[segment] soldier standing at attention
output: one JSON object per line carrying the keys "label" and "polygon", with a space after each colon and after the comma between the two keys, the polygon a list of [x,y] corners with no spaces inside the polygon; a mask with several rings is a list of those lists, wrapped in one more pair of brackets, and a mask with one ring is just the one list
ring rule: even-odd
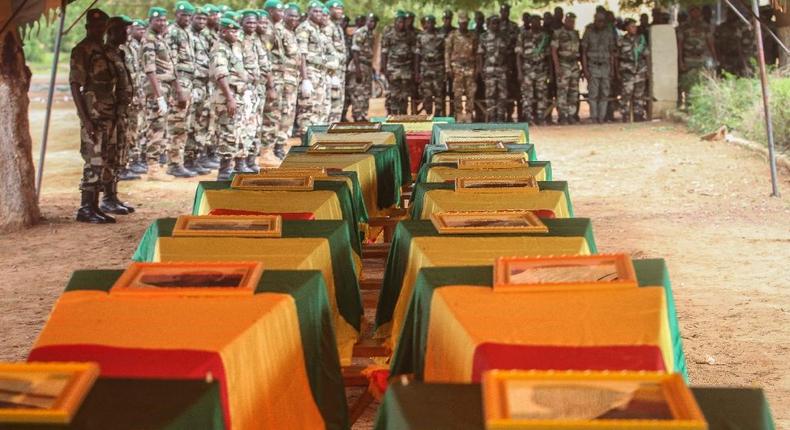
{"label": "soldier standing at attention", "polygon": [[189,126],[185,151],[185,167],[191,170],[198,166],[205,170],[210,170],[218,168],[218,164],[207,158],[207,148],[212,140],[209,136],[210,107],[209,98],[209,66],[210,60],[209,56],[210,50],[207,39],[203,36],[210,10],[204,5],[193,16],[188,30],[189,39],[194,55],[194,79],[192,83],[192,97],[188,122]]}
{"label": "soldier standing at attention", "polygon": [[517,55],[518,76],[521,83],[521,102],[523,119],[531,124],[542,124],[549,96],[548,90],[549,70],[549,52],[550,38],[548,33],[543,30],[540,15],[530,16],[529,26],[523,29],[518,36],[515,51]]}
{"label": "soldier standing at attention", "polygon": [[517,64],[515,52],[516,40],[520,31],[518,24],[510,19],[511,6],[504,2],[500,7],[500,35],[506,42],[507,47],[505,56],[506,70],[506,112],[505,117],[507,121],[511,121],[513,116],[514,106],[518,104],[519,117],[521,117],[521,106],[519,102],[520,85],[517,76]]}
{"label": "soldier standing at attention", "polygon": [[260,101],[258,87],[262,80],[260,65],[258,38],[256,31],[258,24],[258,13],[253,10],[241,10],[239,19],[243,33],[241,37],[241,49],[243,62],[247,77],[247,85],[242,96],[242,143],[244,150],[243,154],[234,160],[235,164],[235,171],[243,173],[256,173],[260,170],[256,162],[259,148],[258,132],[259,128],[257,110]]}
{"label": "soldier standing at attention", "polygon": [[713,69],[718,60],[709,23],[702,20],[700,6],[691,6],[689,13],[690,18],[688,22],[678,28],[677,32],[678,62],[680,72],[679,83],[680,90],[686,94],[686,104],[689,104],[688,94],[692,86],[697,83],[703,71]]}
{"label": "soldier standing at attention", "polygon": [[412,36],[409,32],[406,25],[406,13],[398,10],[392,31],[384,35],[381,44],[381,71],[387,78],[389,85],[389,91],[387,95],[387,114],[392,115],[402,115],[408,113],[408,107],[409,97],[413,95],[414,65],[414,55],[413,46],[411,42]]}
{"label": "soldier standing at attention", "polygon": [[378,17],[370,13],[364,26],[357,28],[353,34],[351,50],[352,56],[352,61],[350,65],[350,69],[352,73],[352,84],[350,94],[352,109],[352,116],[354,121],[361,122],[368,121],[368,112],[372,89],[372,80],[373,70],[372,66],[374,43],[374,31],[378,22]]}
{"label": "soldier standing at attention", "polygon": [[105,82],[113,88],[111,93],[114,111],[115,123],[111,130],[107,144],[102,146],[102,155],[105,171],[102,175],[102,184],[104,192],[104,196],[99,207],[103,212],[121,215],[131,214],[135,211],[133,207],[119,200],[117,194],[117,185],[119,174],[126,164],[127,154],[127,132],[129,117],[129,108],[134,97],[135,90],[131,74],[127,68],[121,45],[126,43],[128,35],[127,28],[133,23],[128,17],[123,16],[110,18],[107,22],[106,39],[104,50],[109,67],[107,69],[112,80]]}
{"label": "soldier standing at attention", "polygon": [[[415,69],[416,82],[420,85],[420,93],[422,97],[422,105],[426,114],[431,115],[444,116],[444,107],[446,75],[445,70],[445,39],[435,28],[436,18],[429,14],[426,18],[424,31],[417,35]],[[436,107],[434,112],[434,103]]]}
{"label": "soldier standing at attention", "polygon": [[[451,77],[454,85],[453,104],[453,111],[460,122],[471,122],[477,86],[476,80],[478,75],[476,67],[477,61],[477,35],[469,30],[469,19],[467,13],[463,11],[458,13],[458,30],[450,33],[445,44],[445,66],[447,74]],[[464,95],[466,99],[464,110]]]}
{"label": "soldier standing at attention", "polygon": [[575,14],[568,12],[563,23],[563,27],[554,31],[551,46],[557,89],[557,108],[559,115],[559,124],[567,124],[575,122],[576,107],[579,96],[579,81],[580,77],[579,58],[579,48],[580,44],[578,32],[574,29],[575,25]]}
{"label": "soldier standing at attention", "polygon": [[247,85],[247,78],[243,63],[243,59],[233,47],[237,42],[239,26],[233,19],[222,17],[220,21],[220,37],[211,50],[209,74],[215,86],[215,90],[211,102],[215,115],[218,141],[217,152],[220,158],[220,164],[217,179],[221,181],[229,180],[233,171],[231,164],[233,159],[239,157],[244,153],[241,138],[241,114],[243,93]]}
{"label": "soldier standing at attention", "polygon": [[124,53],[123,59],[131,77],[134,90],[132,101],[128,108],[128,115],[126,137],[126,161],[119,176],[119,180],[125,180],[140,179],[139,174],[146,173],[145,163],[141,161],[141,130],[144,122],[142,118],[145,98],[145,94],[142,90],[142,66],[140,60],[140,41],[145,31],[145,23],[140,20],[134,20],[131,25],[126,26],[128,33],[127,40],[121,47]]}
{"label": "soldier standing at attention", "polygon": [[507,42],[500,31],[500,16],[491,16],[488,22],[488,30],[480,39],[478,46],[478,69],[481,73],[485,89],[485,122],[504,122],[506,118],[507,89],[506,80],[506,74],[508,49]]}
{"label": "soldier standing at attention", "polygon": [[264,162],[269,165],[278,165],[279,159],[273,155],[271,146],[266,142],[264,120],[265,108],[267,101],[273,99],[277,96],[274,92],[274,78],[272,70],[272,62],[270,54],[270,49],[267,44],[269,37],[273,30],[269,17],[269,13],[264,10],[259,10],[255,39],[255,48],[258,58],[261,77],[257,87],[258,104],[257,109],[255,114],[257,118],[256,140],[258,152],[251,159],[249,153],[247,157],[247,165],[254,170],[259,168],[257,165],[257,156],[260,155],[264,157]]}
{"label": "soldier standing at attention", "polygon": [[302,94],[298,101],[297,126],[296,135],[301,136],[305,135],[308,128],[312,125],[321,123],[321,114],[324,108],[326,89],[326,78],[327,74],[326,65],[328,60],[327,55],[330,43],[321,26],[324,5],[319,0],[312,0],[308,6],[308,19],[301,23],[296,30],[296,36],[301,54],[301,61],[305,65],[306,73],[302,80]]}
{"label": "soldier standing at attention", "polygon": [[325,34],[330,38],[333,48],[333,52],[334,58],[332,62],[332,67],[328,67],[329,97],[329,113],[327,121],[329,124],[340,121],[343,110],[343,105],[345,94],[346,67],[348,62],[348,50],[346,46],[345,35],[341,23],[344,17],[344,6],[341,0],[329,0],[325,5],[329,9],[328,16],[328,21],[324,29]]}
{"label": "soldier standing at attention", "polygon": [[[482,71],[477,69],[476,82],[476,90],[475,101],[477,102],[474,106],[474,115],[475,121],[482,122],[485,117],[485,107],[480,101],[485,100],[485,86],[482,77]],[[478,45],[482,38],[482,34],[486,33],[485,16],[482,12],[475,10],[473,28],[477,37]],[[475,65],[477,62],[475,59]]]}
{"label": "soldier standing at attention", "polygon": [[646,118],[645,104],[646,90],[650,54],[646,37],[638,32],[638,27],[633,19],[625,20],[626,34],[617,40],[617,77],[622,83],[622,93],[621,110],[623,122],[628,122],[630,118],[630,112],[633,112],[635,120],[640,121]]}
{"label": "soldier standing at attention", "polygon": [[751,62],[750,61],[755,52],[752,32],[728,9],[725,9],[726,20],[716,28],[715,32],[716,50],[718,54],[722,70],[739,77],[745,77],[752,74]]}
{"label": "soldier standing at attention", "polygon": [[219,38],[219,22],[221,15],[218,7],[217,7],[212,4],[206,4],[202,7],[207,13],[206,27],[201,33],[206,39],[209,50],[210,50]]}
{"label": "soldier standing at attention", "polygon": [[[443,14],[443,25],[438,30],[439,32],[446,41],[449,36],[457,28],[452,25],[453,17],[453,11],[449,9],[446,9]],[[447,82],[445,86],[445,95],[450,98],[449,103],[449,116],[455,116],[454,105],[452,98],[453,92],[453,85],[452,76],[447,72]],[[445,107],[445,101],[442,99],[442,106]]]}
{"label": "soldier standing at attention", "polygon": [[604,14],[599,12],[595,15],[593,24],[585,29],[584,35],[581,43],[582,55],[582,69],[588,84],[588,96],[590,108],[590,115],[593,122],[602,124],[606,119],[608,100],[611,92],[611,79],[614,72],[614,54],[616,46],[616,41],[611,29],[607,26]]}

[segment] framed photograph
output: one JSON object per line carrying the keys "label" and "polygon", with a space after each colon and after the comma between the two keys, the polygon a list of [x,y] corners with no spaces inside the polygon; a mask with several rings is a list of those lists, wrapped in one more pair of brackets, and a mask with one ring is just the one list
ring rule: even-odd
{"label": "framed photograph", "polygon": [[[327,175],[327,169],[320,167],[306,167],[302,168],[284,167],[278,168],[262,168],[257,175],[258,176],[303,176],[322,177]],[[249,176],[256,176],[254,173]]]}
{"label": "framed photograph", "polygon": [[631,258],[624,254],[600,254],[587,256],[511,257],[499,257],[494,264],[494,291],[510,292],[545,291],[572,289],[633,288],[639,286]]}
{"label": "framed photograph", "polygon": [[382,123],[374,122],[337,122],[330,125],[327,131],[329,133],[354,133],[377,132],[381,131]]}
{"label": "framed photograph", "polygon": [[465,159],[492,159],[496,160],[507,159],[522,160],[527,161],[527,153],[519,151],[520,152],[478,152],[474,153],[460,152],[446,151],[444,152],[440,152],[433,155],[431,162],[436,163],[447,162],[452,163],[456,163],[460,160]]}
{"label": "framed photograph", "polygon": [[221,216],[211,215],[196,216],[192,215],[183,215],[178,217],[172,233],[173,237],[244,237],[277,238],[282,237],[282,217],[278,215],[225,215]]}
{"label": "framed photograph", "polygon": [[642,429],[661,430],[707,430],[707,424],[695,399],[680,375],[654,372],[545,372],[491,370],[483,374],[483,404],[486,430],[513,429]]}
{"label": "framed photograph", "polygon": [[267,191],[312,191],[314,184],[313,176],[305,175],[292,176],[288,175],[276,175],[272,174],[268,175],[238,175],[234,176],[230,188],[242,190]]}
{"label": "framed photograph", "polygon": [[346,142],[325,142],[317,143],[309,147],[307,152],[311,154],[322,154],[355,153],[365,153],[372,147],[372,142],[355,142],[350,141]]}
{"label": "framed photograph", "polygon": [[463,170],[503,169],[509,169],[525,167],[529,163],[523,158],[495,158],[462,158],[457,161],[457,168]]}
{"label": "framed photograph", "polygon": [[400,123],[423,122],[432,122],[435,116],[432,115],[388,115],[386,122],[391,123]]}
{"label": "framed photograph", "polygon": [[491,152],[506,152],[509,150],[502,141],[487,141],[483,140],[479,141],[459,141],[449,140],[446,142],[447,150],[451,152],[480,152],[484,153]]}
{"label": "framed photograph", "polygon": [[99,375],[99,367],[94,363],[0,363],[0,423],[47,423],[68,424],[74,416]]}
{"label": "framed photograph", "polygon": [[511,233],[548,233],[548,229],[538,217],[529,211],[459,211],[455,212],[441,212],[431,214],[431,220],[434,226],[440,234],[452,234]]}
{"label": "framed photograph", "polygon": [[540,191],[537,180],[534,176],[524,176],[518,177],[515,176],[511,177],[494,177],[466,178],[460,177],[455,179],[455,191],[460,192],[489,193],[516,192],[521,193],[537,193]]}
{"label": "framed photograph", "polygon": [[121,295],[141,295],[194,296],[253,295],[263,271],[262,263],[256,262],[169,262],[167,263],[132,263],[124,272],[110,290],[110,294]]}

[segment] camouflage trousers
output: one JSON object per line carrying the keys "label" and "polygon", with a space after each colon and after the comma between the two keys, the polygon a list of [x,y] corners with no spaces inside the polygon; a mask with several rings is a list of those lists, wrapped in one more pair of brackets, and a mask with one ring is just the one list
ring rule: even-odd
{"label": "camouflage trousers", "polygon": [[391,115],[404,115],[408,113],[409,97],[413,96],[414,90],[413,80],[397,77],[388,78],[389,86],[389,90],[386,97],[387,113]]}
{"label": "camouflage trousers", "polygon": [[189,121],[188,138],[185,146],[184,155],[186,159],[195,159],[201,156],[206,150],[210,142],[209,130],[211,110],[211,105],[207,79],[196,78],[193,82],[192,97],[189,114]]}
{"label": "camouflage trousers", "polygon": [[168,161],[171,164],[183,164],[184,151],[185,151],[188,135],[191,106],[192,79],[181,78],[172,85],[179,85],[182,93],[186,95],[188,99],[186,106],[179,108],[176,96],[175,91],[171,92],[171,100],[169,106],[169,111],[167,117],[167,124],[169,139],[167,147]]}
{"label": "camouflage trousers", "polygon": [[248,155],[260,155],[260,151],[261,147],[266,147],[270,144],[265,140],[264,129],[265,131],[264,116],[267,99],[267,92],[266,83],[265,81],[257,86],[256,91],[257,96],[256,113],[256,120],[257,127],[255,135],[255,139],[256,145],[254,149],[255,153],[251,153]]}
{"label": "camouflage trousers", "polygon": [[110,183],[113,179],[114,175],[110,165],[105,162],[110,151],[110,147],[114,145],[116,121],[112,119],[107,119],[97,118],[92,120],[94,131],[94,136],[90,136],[85,129],[84,124],[81,128],[81,135],[80,152],[84,162],[80,190],[85,191],[100,191],[102,184]]}
{"label": "camouflage trousers", "polygon": [[[328,94],[328,103],[327,122],[329,124],[340,121],[343,110],[344,102],[344,96],[346,85],[345,78],[345,73],[341,71],[329,75]],[[332,84],[332,77],[335,77],[339,79],[339,84]]]}
{"label": "camouflage trousers", "polygon": [[267,100],[264,116],[264,131],[265,141],[271,144],[285,145],[293,127],[295,112],[297,93],[297,85],[293,83],[288,83],[281,80],[274,82],[274,91],[278,96],[272,100]]}
{"label": "camouflage trousers", "polygon": [[505,122],[507,114],[507,85],[506,72],[504,68],[493,68],[489,67],[484,70],[483,77],[485,92],[485,122]]}
{"label": "camouflage trousers", "polygon": [[524,70],[528,71],[524,75],[520,86],[521,96],[521,107],[524,119],[528,122],[541,121],[545,114],[549,98],[548,87],[548,74],[544,71],[536,71],[534,65],[525,65]]}
{"label": "camouflage trousers", "polygon": [[[474,110],[475,98],[477,90],[477,82],[473,67],[466,67],[462,68],[457,66],[453,70],[453,75],[452,79],[453,85],[453,110],[458,118],[465,112],[465,116],[470,119]],[[466,110],[464,110],[464,104],[463,97],[466,96]]]}
{"label": "camouflage trousers", "polygon": [[442,65],[432,65],[423,68],[422,79],[419,85],[420,93],[422,98],[422,102],[425,113],[429,115],[444,116],[444,103],[445,97],[446,77]]}
{"label": "camouflage trousers", "polygon": [[326,75],[325,71],[308,67],[307,76],[313,86],[313,93],[308,97],[304,97],[300,94],[297,105],[296,128],[295,134],[298,136],[303,136],[309,127],[316,124],[322,124],[326,122],[326,106],[327,86]]}
{"label": "camouflage trousers", "polygon": [[126,130],[125,134],[126,150],[126,158],[122,161],[125,166],[129,160],[135,160],[140,157],[142,144],[141,133],[144,121],[144,115],[143,110],[139,107],[132,105],[129,110]]}
{"label": "camouflage trousers", "polygon": [[590,68],[591,77],[588,83],[588,98],[590,109],[590,117],[595,120],[603,121],[607,115],[608,100],[611,94],[611,86],[610,67],[608,65],[602,66],[591,63]]}
{"label": "camouflage trousers", "polygon": [[[159,111],[157,100],[150,95],[146,100],[145,112],[146,140],[147,145],[146,150],[147,159],[150,161],[158,162],[161,155],[166,148],[168,135],[166,114]],[[171,88],[169,82],[160,82],[160,87],[161,95],[165,100],[169,100]]]}
{"label": "camouflage trousers", "polygon": [[223,158],[236,158],[244,155],[242,139],[242,131],[241,127],[242,119],[242,96],[236,93],[235,98],[237,107],[235,115],[231,116],[228,111],[226,102],[223,95],[218,95],[213,101],[211,105],[214,116],[214,125],[217,135],[217,139],[216,154]]}
{"label": "camouflage trousers", "polygon": [[259,109],[260,99],[257,86],[249,85],[244,89],[242,96],[242,103],[237,106],[242,111],[241,116],[242,140],[242,144],[245,154],[254,155],[258,155],[260,141],[259,138],[260,120]]}
{"label": "camouflage trousers", "polygon": [[349,95],[352,106],[352,116],[355,121],[367,121],[368,117],[369,105],[372,94],[372,76],[373,72],[370,65],[362,64],[360,66],[361,76],[356,76],[352,72],[350,80]]}
{"label": "camouflage trousers", "polygon": [[630,118],[629,108],[633,110],[634,115],[642,118],[646,117],[645,101],[646,91],[646,78],[643,74],[639,75],[631,74],[622,74],[621,101],[620,105],[622,117],[626,119]]}
{"label": "camouflage trousers", "polygon": [[577,63],[572,64],[564,63],[560,63],[560,75],[556,77],[557,95],[557,108],[560,118],[569,118],[574,116],[577,111],[577,103],[579,99],[579,89],[580,69]]}

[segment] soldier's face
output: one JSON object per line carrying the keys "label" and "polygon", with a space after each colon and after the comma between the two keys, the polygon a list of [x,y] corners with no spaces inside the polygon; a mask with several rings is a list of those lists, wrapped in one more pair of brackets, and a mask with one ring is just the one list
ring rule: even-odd
{"label": "soldier's face", "polygon": [[452,25],[452,16],[447,16],[443,17],[443,25],[448,28]]}
{"label": "soldier's face", "polygon": [[214,28],[216,27],[218,23],[220,18],[220,14],[216,13],[212,14],[210,14],[207,18],[206,26],[207,25],[211,27]]}
{"label": "soldier's face", "polygon": [[282,9],[270,9],[269,11],[272,22],[277,23],[283,20],[284,15]]}
{"label": "soldier's face", "polygon": [[116,25],[107,29],[107,41],[112,45],[120,45],[126,43],[127,39],[127,27],[125,26]]}
{"label": "soldier's face", "polygon": [[405,29],[406,25],[406,20],[402,18],[398,18],[395,22],[395,27],[397,31],[402,31]]}
{"label": "soldier's face", "polygon": [[330,8],[330,15],[333,20],[342,20],[344,16],[344,9],[341,7],[334,7]]}
{"label": "soldier's face", "polygon": [[377,26],[377,20],[370,18],[366,21],[366,25],[369,31],[374,31]]}
{"label": "soldier's face", "polygon": [[145,31],[145,27],[135,26],[134,26],[131,31],[131,37],[138,41],[142,39],[143,36]]}
{"label": "soldier's face", "polygon": [[88,36],[94,39],[98,39],[103,38],[106,31],[106,21],[99,20],[86,25],[86,31]]}
{"label": "soldier's face", "polygon": [[489,29],[493,32],[495,32],[499,31],[500,25],[500,21],[497,19],[493,19],[489,21],[488,25]]}
{"label": "soldier's face", "polygon": [[231,44],[235,43],[238,39],[238,34],[237,29],[233,28],[223,28],[221,34],[222,36],[225,41]]}
{"label": "soldier's face", "polygon": [[192,16],[192,14],[186,12],[180,11],[176,13],[176,23],[181,27],[185,27],[189,22]]}
{"label": "soldier's face", "polygon": [[208,18],[207,16],[202,14],[197,14],[199,15],[194,15],[192,19],[192,24],[193,28],[197,31],[201,31],[205,28],[207,24]]}
{"label": "soldier's face", "polygon": [[269,20],[264,17],[264,18],[259,19],[257,23],[256,32],[260,34],[264,33],[269,24]]}
{"label": "soldier's face", "polygon": [[637,25],[634,23],[629,23],[626,28],[626,30],[628,33],[628,34],[633,36],[634,35],[637,33]]}
{"label": "soldier's face", "polygon": [[695,7],[690,10],[689,13],[690,18],[694,20],[699,20],[701,17],[702,16],[701,11],[699,8]]}
{"label": "soldier's face", "polygon": [[459,29],[462,32],[467,32],[468,30],[469,21],[459,21],[458,23]]}
{"label": "soldier's face", "polygon": [[253,17],[247,17],[243,19],[242,23],[242,27],[245,34],[252,34],[257,26],[257,21],[258,20]]}
{"label": "soldier's face", "polygon": [[288,9],[285,13],[285,22],[289,29],[295,29],[299,25],[300,21],[300,15],[296,10],[292,9]]}
{"label": "soldier's face", "polygon": [[509,19],[510,13],[510,8],[504,6],[500,8],[500,16],[503,20],[505,19]]}
{"label": "soldier's face", "polygon": [[564,27],[568,30],[573,30],[575,27],[575,18],[567,17],[566,16],[564,23]]}
{"label": "soldier's face", "polygon": [[321,24],[323,20],[322,21],[322,16],[323,14],[320,8],[313,8],[309,10],[308,15],[309,19],[313,22],[317,24]]}
{"label": "soldier's face", "polygon": [[150,27],[155,33],[159,34],[163,33],[167,25],[167,21],[166,17],[160,16],[156,17],[152,17],[149,22]]}
{"label": "soldier's face", "polygon": [[426,31],[431,32],[433,32],[435,29],[435,21],[430,20],[426,20],[424,23],[424,27]]}
{"label": "soldier's face", "polygon": [[539,30],[541,27],[541,21],[539,17],[533,17],[530,22],[530,28],[535,31]]}

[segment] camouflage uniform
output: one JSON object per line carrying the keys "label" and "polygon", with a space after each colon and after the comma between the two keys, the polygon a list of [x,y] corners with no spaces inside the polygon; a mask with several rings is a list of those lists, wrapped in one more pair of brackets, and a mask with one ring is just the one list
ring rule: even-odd
{"label": "camouflage uniform", "polygon": [[188,30],[173,23],[167,34],[167,43],[170,49],[175,67],[176,80],[173,85],[179,85],[182,94],[186,95],[188,99],[186,106],[182,108],[178,106],[175,90],[171,95],[173,99],[167,119],[168,125],[169,140],[167,150],[170,165],[183,165],[183,158],[190,126],[189,122],[190,104],[195,68],[195,57],[191,40]]}
{"label": "camouflage uniform", "polygon": [[114,112],[116,121],[114,131],[111,135],[107,145],[103,146],[102,151],[104,162],[104,169],[109,171],[106,176],[112,176],[111,182],[117,182],[118,175],[126,165],[128,156],[127,134],[129,133],[129,125],[130,113],[136,114],[131,106],[135,95],[135,89],[131,74],[127,68],[124,53],[121,49],[105,44],[104,48],[105,54],[109,62],[109,68],[114,79],[114,90],[113,94]]}
{"label": "camouflage uniform", "polygon": [[209,126],[211,111],[209,85],[210,46],[207,38],[202,33],[197,33],[190,27],[190,39],[195,57],[194,62],[194,77],[189,118],[189,131],[185,151],[185,158],[197,159],[206,152],[208,146],[212,140],[209,134]]}
{"label": "camouflage uniform", "polygon": [[585,52],[589,76],[588,84],[588,96],[591,118],[598,121],[602,121],[606,118],[608,100],[611,94],[612,56],[616,46],[616,41],[611,29],[606,26],[598,30],[591,23],[585,30],[581,44]]}
{"label": "camouflage uniform", "polygon": [[[240,51],[223,39],[219,39],[211,49],[209,75],[211,80],[214,84],[215,90],[211,97],[211,104],[215,117],[215,125],[218,139],[217,148],[217,154],[225,160],[243,156],[242,132],[241,127],[243,106],[242,101],[243,94],[247,84],[247,77]],[[226,97],[218,84],[220,78],[225,78],[231,92],[235,98],[237,108],[234,116],[229,116]]]}
{"label": "camouflage uniform", "polygon": [[[205,150],[207,154],[215,154],[217,145],[217,134],[215,121],[215,113],[211,107],[211,101],[216,90],[213,80],[209,76],[207,91],[208,93],[206,98],[208,109],[208,125],[206,133],[207,139]],[[209,53],[212,51],[214,45],[219,39],[219,32],[208,27],[207,27],[202,30],[200,34]]]}
{"label": "camouflage uniform", "polygon": [[678,42],[683,46],[683,61],[686,67],[686,71],[681,71],[679,82],[680,89],[687,94],[693,85],[699,80],[700,76],[703,71],[712,67],[713,63],[712,56],[708,49],[707,40],[710,36],[710,25],[700,20],[701,21],[689,21],[678,29]]}
{"label": "camouflage uniform", "polygon": [[372,67],[374,36],[367,26],[363,26],[356,30],[353,35],[351,51],[357,53],[358,57],[361,76],[357,77],[355,74],[355,67],[353,61],[349,66],[349,70],[352,78],[351,79],[350,95],[352,104],[352,116],[355,121],[365,121],[368,117],[369,104],[372,90],[372,79],[373,71]]}
{"label": "camouflage uniform", "polygon": [[622,85],[622,97],[621,110],[623,119],[630,118],[629,109],[629,100],[633,105],[633,112],[635,116],[642,118],[646,116],[645,107],[646,85],[647,80],[649,48],[645,36],[640,34],[632,35],[626,33],[623,37],[619,38],[617,42],[618,67],[619,75]]}
{"label": "camouflage uniform", "polygon": [[387,78],[389,85],[389,89],[386,102],[388,115],[407,114],[409,97],[413,95],[414,91],[413,73],[414,69],[414,37],[412,33],[406,30],[399,32],[394,29],[382,36],[381,49],[381,56],[387,58]]}
{"label": "camouflage uniform", "polygon": [[521,107],[524,120],[529,122],[536,121],[541,121],[548,106],[549,95],[548,91],[549,69],[550,62],[549,53],[550,36],[547,32],[540,30],[536,31],[523,29],[519,32],[515,49],[516,53],[522,56],[523,62],[522,67],[523,79],[520,86],[521,96]]}
{"label": "camouflage uniform", "polygon": [[294,121],[297,90],[299,79],[300,50],[294,33],[286,28],[282,21],[274,25],[272,40],[273,44],[271,50],[272,70],[274,81],[274,88],[277,98],[266,104],[266,111],[264,117],[266,141],[278,145],[285,145],[291,131]]}
{"label": "camouflage uniform", "polygon": [[322,114],[325,109],[325,100],[327,93],[327,69],[326,64],[330,56],[331,42],[320,26],[308,19],[297,27],[296,32],[300,53],[304,55],[306,63],[307,74],[306,78],[311,81],[313,88],[312,94],[308,97],[299,97],[297,112],[297,129],[296,134],[300,136],[305,134],[310,125],[323,123]]}
{"label": "camouflage uniform", "polygon": [[568,30],[563,27],[554,31],[552,42],[552,47],[557,49],[559,61],[558,67],[561,75],[556,77],[557,93],[557,109],[561,120],[571,118],[576,114],[579,95],[579,81],[580,77],[579,56],[579,48],[580,44],[578,31],[574,30]]}
{"label": "camouflage uniform", "polygon": [[242,144],[246,155],[258,156],[259,146],[258,136],[259,124],[258,107],[260,102],[259,95],[259,85],[261,81],[260,59],[259,52],[260,47],[258,35],[254,33],[249,34],[243,33],[241,43],[233,49],[240,48],[247,79],[245,88],[242,95],[243,103],[240,107],[242,111]]}
{"label": "camouflage uniform", "polygon": [[256,156],[260,154],[260,148],[262,144],[268,146],[264,138],[264,123],[263,121],[265,108],[267,101],[267,86],[268,78],[272,72],[272,64],[269,52],[263,35],[256,35],[254,45],[255,51],[258,58],[258,64],[260,76],[256,90],[258,101],[256,112],[257,121],[255,153],[248,153],[248,155]]}
{"label": "camouflage uniform", "polygon": [[482,56],[482,72],[485,91],[485,122],[502,122],[506,120],[507,84],[507,70],[508,40],[498,33],[489,30],[481,36],[478,47],[478,55]]}
{"label": "camouflage uniform", "polygon": [[475,73],[477,46],[477,35],[470,30],[463,34],[460,30],[452,32],[445,42],[445,66],[448,73],[452,76],[453,88],[453,110],[459,118],[464,111],[463,106],[463,97],[466,96],[466,115],[470,119],[474,108],[477,85]]}
{"label": "camouflage uniform", "polygon": [[734,19],[730,19],[717,27],[715,33],[716,48],[720,61],[721,68],[725,71],[731,74],[742,77],[751,75],[753,72],[750,60],[754,57],[753,36],[751,32],[741,21]]}
{"label": "camouflage uniform", "polygon": [[332,59],[327,63],[328,83],[328,108],[327,123],[332,123],[340,121],[343,109],[343,105],[346,80],[346,74],[345,74],[348,52],[343,31],[339,24],[330,20],[323,29],[326,36],[330,39],[332,47]]}
{"label": "camouflage uniform", "polygon": [[127,43],[121,46],[124,53],[124,59],[126,67],[129,72],[134,90],[132,101],[127,110],[126,149],[126,154],[127,160],[123,160],[124,166],[128,160],[136,160],[141,156],[142,132],[144,122],[144,110],[145,94],[143,91],[143,80],[145,76],[142,70],[142,64],[140,58],[140,50],[141,46],[140,42],[135,39],[130,37]]}
{"label": "camouflage uniform", "polygon": [[[423,32],[417,35],[415,53],[420,56],[420,72],[421,80],[419,84],[425,112],[430,115],[444,116],[444,111],[445,89],[447,79],[445,71],[445,40],[441,33],[437,32],[431,33],[427,32]],[[434,101],[435,100],[436,110],[434,113]]]}
{"label": "camouflage uniform", "polygon": [[[149,29],[146,33],[141,52],[144,73],[155,73],[158,79],[160,90],[160,96],[166,100],[171,107],[171,87],[175,82],[175,66],[169,49],[162,35],[158,35]],[[148,127],[146,138],[147,142],[147,159],[157,162],[164,149],[168,135],[168,126],[165,112],[160,112],[149,78],[145,77],[144,84],[146,99],[146,120]]]}
{"label": "camouflage uniform", "polygon": [[505,115],[508,121],[512,118],[513,108],[518,104],[520,110],[519,98],[520,90],[520,85],[518,81],[517,76],[515,49],[518,36],[520,33],[520,28],[517,23],[510,20],[501,20],[499,34],[506,42],[506,52],[505,56],[506,72],[506,100],[504,100],[506,111]]}

